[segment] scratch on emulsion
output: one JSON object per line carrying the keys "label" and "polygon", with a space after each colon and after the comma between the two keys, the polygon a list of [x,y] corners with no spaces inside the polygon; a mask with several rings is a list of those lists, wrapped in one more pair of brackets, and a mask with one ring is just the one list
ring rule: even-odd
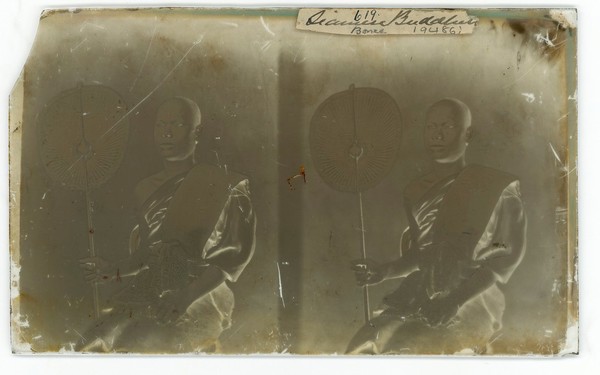
{"label": "scratch on emulsion", "polygon": [[[133,112],[142,104],[156,92],[167,80],[180,65],[195,47],[203,41],[204,35],[203,35],[192,44],[173,68],[169,71],[153,90],[152,90],[145,96],[134,106],[126,113],[120,118],[107,130],[100,136],[100,140],[101,140],[114,130],[119,124]],[[69,171],[85,157],[82,155],[72,163],[66,171]]]}
{"label": "scratch on emulsion", "polygon": [[270,35],[275,36],[275,34],[270,30],[268,26],[264,20],[264,19],[261,15],[260,17],[260,21],[263,27]]}
{"label": "scratch on emulsion", "polygon": [[572,169],[566,172],[563,176],[563,178],[568,176],[574,171],[577,169],[577,165],[575,165]]}
{"label": "scratch on emulsion", "polygon": [[279,295],[281,299],[283,307],[286,308],[283,294],[282,280],[281,277],[281,273],[280,269],[279,262],[276,263],[278,272],[279,290]]}
{"label": "scratch on emulsion", "polygon": [[75,51],[89,39],[85,38],[82,41],[75,46],[71,48],[70,47],[70,52],[73,53]]}
{"label": "scratch on emulsion", "polygon": [[562,178],[569,176],[571,173],[577,169],[577,165],[574,165],[572,169],[568,170],[568,167],[563,162],[560,158],[557,152],[551,143],[549,141],[549,145],[552,152],[554,156],[560,165],[560,169],[564,172]]}
{"label": "scratch on emulsion", "polygon": [[87,22],[87,21],[83,23],[80,29],[80,33],[81,32],[88,26],[91,26],[96,28],[98,29],[105,30],[105,27],[89,22]]}
{"label": "scratch on emulsion", "polygon": [[[538,59],[529,67],[529,69],[511,83],[503,87],[504,88],[508,88],[514,85],[519,81],[529,74],[539,63],[546,60],[546,57],[542,57]],[[554,48],[558,47],[566,43],[566,40],[552,45],[553,49]],[[518,61],[520,61],[520,57],[519,55]]]}
{"label": "scratch on emulsion", "polygon": [[549,145],[552,152],[554,156],[560,164],[563,168],[564,166],[564,164],[558,155],[557,151],[555,149],[551,143],[549,141]]}
{"label": "scratch on emulsion", "polygon": [[270,47],[272,43],[270,40],[269,41],[265,41],[260,48],[263,52],[267,51]]}
{"label": "scratch on emulsion", "polygon": [[297,64],[304,62],[306,59],[306,57],[304,57],[299,61],[297,61],[297,58],[299,53],[303,48],[307,40],[307,37],[305,36],[300,46],[296,51],[293,58],[293,63],[299,63]]}
{"label": "scratch on emulsion", "polygon": [[220,23],[222,23],[222,24],[230,26],[237,28],[239,25],[236,23],[230,22],[226,22],[224,21]]}
{"label": "scratch on emulsion", "polygon": [[194,48],[203,41],[203,34],[199,39],[194,42],[188,49],[177,63],[165,76],[157,85],[153,90],[152,90],[116,122],[107,131],[102,134],[101,139],[105,137],[109,133],[117,126],[131,113],[135,110],[161,87],[185,59]]}
{"label": "scratch on emulsion", "polygon": [[557,123],[558,122],[564,119],[568,116],[570,112],[568,112],[566,113],[557,119]]}
{"label": "scratch on emulsion", "polygon": [[[144,59],[138,72],[129,90],[129,92],[131,92],[135,86],[144,68],[147,61],[152,44],[156,34],[157,28],[158,25],[156,24],[153,31],[152,35],[147,48]],[[155,20],[156,22],[156,17]]]}
{"label": "scratch on emulsion", "polygon": [[83,341],[84,344],[86,341],[85,337],[79,332],[76,329],[72,328],[72,329]]}

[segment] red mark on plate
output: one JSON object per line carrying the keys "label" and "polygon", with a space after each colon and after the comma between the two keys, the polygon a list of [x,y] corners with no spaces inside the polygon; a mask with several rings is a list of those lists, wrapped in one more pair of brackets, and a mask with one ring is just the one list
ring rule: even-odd
{"label": "red mark on plate", "polygon": [[299,174],[297,174],[287,179],[287,182],[290,188],[290,190],[295,190],[295,189],[292,183],[292,180],[298,178],[302,178],[305,184],[306,182],[306,173],[304,165],[301,165],[299,169]]}

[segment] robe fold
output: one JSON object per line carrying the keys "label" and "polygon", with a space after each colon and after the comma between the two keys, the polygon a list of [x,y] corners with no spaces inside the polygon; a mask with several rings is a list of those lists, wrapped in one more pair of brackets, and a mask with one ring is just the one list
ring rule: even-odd
{"label": "robe fold", "polygon": [[[448,177],[427,188],[426,177],[409,184],[405,191],[405,204],[409,226],[404,233],[401,243],[401,256],[414,255],[417,251],[418,269],[404,278],[397,290],[385,298],[381,315],[373,320],[374,327],[360,331],[347,349],[352,353],[387,353],[450,354],[463,351],[482,352],[491,337],[501,329],[505,303],[504,294],[498,286],[507,282],[521,261],[525,250],[526,220],[519,189],[519,182],[516,177],[494,169],[470,164],[458,174]],[[474,296],[459,307],[457,314],[446,325],[433,327],[428,324],[419,313],[421,306],[435,298],[443,298],[463,287],[476,272],[484,268],[492,271],[495,281],[491,286]]]}
{"label": "robe fold", "polygon": [[[169,179],[147,197],[140,208],[138,223],[132,231],[130,237],[130,253],[143,252],[140,257],[145,264],[128,285],[113,297],[114,312],[108,317],[107,329],[102,336],[94,340],[94,347],[99,347],[104,351],[192,352],[210,349],[214,345],[222,331],[231,325],[231,316],[234,306],[234,295],[228,284],[236,281],[252,257],[255,245],[255,215],[250,199],[248,179],[241,175],[224,171],[216,167],[199,164],[186,173]],[[163,325],[156,320],[157,309],[163,297],[175,294],[201,276],[209,266],[215,266],[224,273],[226,281],[208,293],[197,298],[175,322]]]}

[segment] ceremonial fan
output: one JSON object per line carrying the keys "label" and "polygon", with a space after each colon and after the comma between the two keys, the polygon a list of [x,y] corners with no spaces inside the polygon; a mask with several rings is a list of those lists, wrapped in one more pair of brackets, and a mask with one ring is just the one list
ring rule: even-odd
{"label": "ceremonial fan", "polygon": [[[93,204],[90,194],[91,190],[98,187],[110,178],[117,169],[122,159],[128,136],[127,108],[120,96],[114,91],[106,87],[98,85],[85,86],[80,84],[77,88],[66,91],[55,97],[40,115],[39,121],[40,125],[43,163],[54,180],[66,188],[83,191],[85,196],[88,230],[88,243],[90,256],[96,257],[94,245]],[[98,284],[93,283],[93,299],[95,315],[99,316]]]}
{"label": "ceremonial fan", "polygon": [[[396,102],[384,91],[373,88],[356,88],[352,84],[349,89],[335,94],[326,99],[317,109],[312,118],[310,128],[310,148],[313,161],[321,178],[332,188],[339,191],[355,193],[357,197],[361,229],[361,254],[363,259],[367,258],[362,192],[377,185],[390,171],[396,159],[401,140],[401,116]],[[365,322],[370,323],[369,287],[363,286],[363,296]]]}

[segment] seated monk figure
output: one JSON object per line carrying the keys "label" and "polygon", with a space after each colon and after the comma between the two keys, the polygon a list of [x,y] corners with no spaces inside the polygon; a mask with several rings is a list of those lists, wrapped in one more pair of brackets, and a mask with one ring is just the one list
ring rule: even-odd
{"label": "seated monk figure", "polygon": [[121,281],[124,287],[111,298],[99,319],[82,336],[76,347],[77,351],[182,353],[218,350],[218,339],[222,332],[230,326],[234,303],[234,295],[228,284],[236,281],[252,257],[255,245],[255,214],[251,204],[248,179],[242,175],[213,166],[195,162],[194,153],[201,128],[201,113],[196,103],[187,98],[176,97],[166,101],[158,108],[154,128],[154,140],[163,162],[163,170],[138,183],[134,193],[138,211],[138,223],[131,232],[129,256],[117,262],[110,262],[98,257],[82,259],[81,263],[89,282]]}
{"label": "seated monk figure", "polygon": [[444,99],[433,104],[427,111],[424,138],[425,147],[434,162],[431,171],[408,184],[404,192],[404,201],[408,225],[402,237],[400,257],[387,263],[379,263],[369,259],[352,262],[358,285],[374,285],[389,279],[402,279],[398,289],[385,297],[381,309],[375,317],[355,334],[347,349],[347,353],[392,353],[425,354],[485,353],[489,340],[502,328],[502,319],[505,308],[505,297],[499,285],[507,282],[521,261],[525,250],[526,220],[519,189],[519,181],[515,176],[487,167],[465,163],[465,154],[471,135],[471,112],[464,103],[456,99]]}

